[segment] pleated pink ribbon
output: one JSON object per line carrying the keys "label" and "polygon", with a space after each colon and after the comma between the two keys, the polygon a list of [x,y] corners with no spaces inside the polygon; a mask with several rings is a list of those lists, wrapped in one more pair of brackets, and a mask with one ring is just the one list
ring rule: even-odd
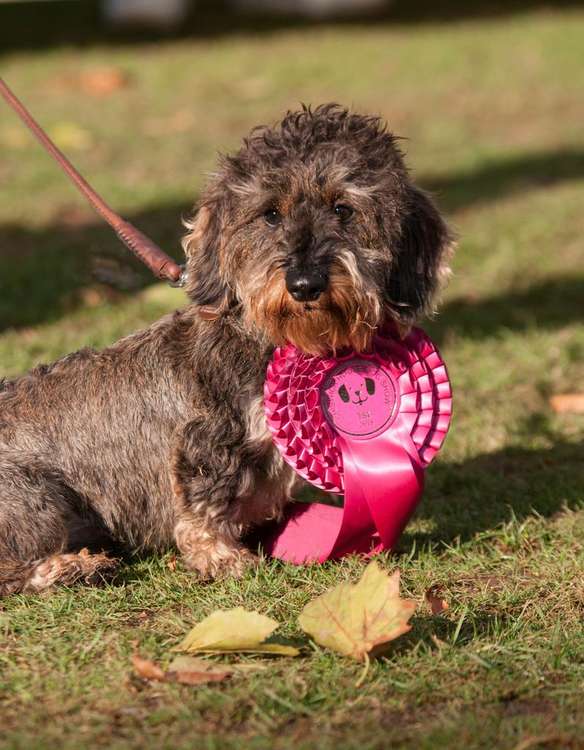
{"label": "pleated pink ribbon", "polygon": [[350,553],[372,554],[394,546],[421,498],[425,469],[441,447],[449,426],[452,410],[452,394],[446,368],[435,346],[423,331],[415,328],[405,339],[399,340],[388,332],[376,337],[373,354],[357,354],[350,352],[339,358],[324,358],[305,355],[291,345],[276,349],[268,368],[265,386],[265,407],[267,422],[275,443],[284,458],[302,477],[325,491],[345,495],[343,508],[318,503],[298,503],[291,506],[285,520],[262,541],[265,550],[273,556],[296,564],[337,558]]}

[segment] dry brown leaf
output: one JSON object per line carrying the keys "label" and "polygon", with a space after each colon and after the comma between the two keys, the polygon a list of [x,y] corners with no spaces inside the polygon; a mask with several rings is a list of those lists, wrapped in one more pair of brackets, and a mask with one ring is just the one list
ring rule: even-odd
{"label": "dry brown leaf", "polygon": [[550,399],[550,404],[554,412],[559,413],[565,413],[584,414],[584,393],[579,393],[575,394],[564,394],[552,396]]}
{"label": "dry brown leaf", "polygon": [[359,660],[367,659],[369,655],[377,655],[387,648],[388,643],[411,629],[408,621],[417,606],[414,601],[401,599],[399,595],[399,570],[390,576],[374,561],[369,564],[359,582],[355,584],[342,583],[306,605],[299,618],[299,625],[319,644]]}
{"label": "dry brown leaf", "polygon": [[102,67],[81,72],[79,78],[80,88],[86,93],[95,96],[104,96],[126,87],[129,82],[129,76],[123,71],[114,67]]}
{"label": "dry brown leaf", "polygon": [[84,70],[70,70],[54,77],[49,82],[51,87],[59,91],[80,91],[84,95],[99,97],[106,96],[126,87],[132,82],[131,76],[121,68],[110,65],[98,65]]}
{"label": "dry brown leaf", "polygon": [[448,602],[439,595],[441,591],[439,586],[432,586],[425,592],[425,598],[430,607],[431,611],[433,615],[438,615],[448,610],[449,606]]}
{"label": "dry brown leaf", "polygon": [[177,657],[169,666],[168,670],[164,671],[159,665],[150,660],[142,658],[137,654],[133,654],[132,660],[135,671],[140,677],[149,681],[195,685],[222,681],[231,675],[233,671],[230,667],[221,667],[197,658],[185,656]]}
{"label": "dry brown leaf", "polygon": [[176,657],[169,666],[166,675],[169,680],[183,684],[193,685],[202,684],[208,682],[218,682],[224,680],[232,674],[233,670],[229,667],[219,665],[215,665],[210,662],[195,657],[182,655]]}
{"label": "dry brown leaf", "polygon": [[151,681],[165,681],[165,675],[163,670],[157,664],[150,660],[142,658],[137,654],[132,654],[132,663],[137,674],[144,679]]}
{"label": "dry brown leaf", "polygon": [[230,610],[219,610],[214,612],[199,623],[188,633],[176,650],[183,651],[205,653],[226,653],[230,652],[251,653],[263,653],[288,656],[296,656],[299,652],[297,648],[279,643],[265,643],[266,640],[279,625],[275,620],[255,612],[246,611],[241,606]]}

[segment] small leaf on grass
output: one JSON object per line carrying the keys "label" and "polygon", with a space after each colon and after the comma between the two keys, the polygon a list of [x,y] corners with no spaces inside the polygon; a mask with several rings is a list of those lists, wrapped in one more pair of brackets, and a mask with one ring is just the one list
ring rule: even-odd
{"label": "small leaf on grass", "polygon": [[559,413],[565,413],[584,414],[584,393],[577,393],[573,394],[560,394],[550,397],[550,404],[554,412]]}
{"label": "small leaf on grass", "polygon": [[221,681],[228,677],[233,673],[231,667],[223,667],[195,657],[187,656],[177,656],[169,666],[166,675],[173,681],[183,684],[188,684],[193,685]]}
{"label": "small leaf on grass", "polygon": [[82,90],[86,93],[95,96],[104,96],[126,87],[129,83],[129,78],[125,72],[115,67],[99,67],[80,73],[79,78],[79,83]]}
{"label": "small leaf on grass", "polygon": [[279,625],[275,620],[255,612],[246,611],[241,607],[228,610],[219,610],[214,612],[199,623],[191,630],[176,649],[180,651],[206,653],[227,653],[231,652],[264,653],[288,656],[296,656],[300,652],[296,648],[283,644],[265,641]]}
{"label": "small leaf on grass", "polygon": [[435,585],[426,590],[425,597],[433,615],[438,615],[448,610],[449,606],[448,602],[440,596],[441,590],[439,586]]}
{"label": "small leaf on grass", "polygon": [[399,598],[399,569],[391,577],[374,562],[370,562],[360,580],[357,584],[342,583],[306,605],[299,618],[299,624],[317,643],[350,657],[361,660],[367,659],[369,654],[377,655],[387,648],[388,643],[409,630],[411,626],[407,624],[416,607],[415,602]]}
{"label": "small leaf on grass", "polygon": [[151,681],[164,681],[165,677],[164,672],[159,666],[150,660],[142,658],[137,653],[132,656],[132,663],[137,674],[144,679]]}
{"label": "small leaf on grass", "polygon": [[185,656],[177,657],[169,666],[168,670],[164,671],[159,665],[134,653],[132,660],[136,672],[140,677],[149,681],[195,685],[221,681],[230,676],[233,670],[228,667],[214,665],[201,659]]}
{"label": "small leaf on grass", "polygon": [[92,147],[93,143],[93,137],[89,131],[74,122],[64,121],[55,124],[51,130],[50,134],[57,145],[63,149],[80,150],[86,150]]}

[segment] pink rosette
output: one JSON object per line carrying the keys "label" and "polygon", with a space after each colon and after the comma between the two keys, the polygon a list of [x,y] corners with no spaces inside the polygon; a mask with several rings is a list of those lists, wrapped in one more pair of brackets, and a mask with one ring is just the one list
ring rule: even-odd
{"label": "pink rosette", "polygon": [[393,547],[422,495],[424,470],[440,449],[448,430],[452,409],[452,395],[446,367],[433,343],[423,331],[415,329],[402,341],[387,334],[376,336],[373,354],[358,354],[350,351],[338,359],[304,355],[292,345],[277,348],[268,367],[265,385],[265,408],[268,427],[283,458],[303,478],[325,491],[344,495],[344,508],[317,503],[291,505],[286,520],[262,543],[270,555],[295,563],[326,560],[354,552],[373,553]]}

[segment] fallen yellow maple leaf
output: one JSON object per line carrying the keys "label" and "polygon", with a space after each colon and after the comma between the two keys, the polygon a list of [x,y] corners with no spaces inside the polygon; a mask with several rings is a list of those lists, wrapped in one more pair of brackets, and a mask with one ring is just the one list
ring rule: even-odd
{"label": "fallen yellow maple leaf", "polygon": [[199,623],[188,633],[176,650],[183,651],[205,653],[229,653],[233,652],[262,653],[290,656],[298,656],[299,650],[291,646],[274,642],[266,643],[267,639],[279,625],[275,620],[255,612],[248,611],[240,607],[229,610],[219,610],[214,612]]}
{"label": "fallen yellow maple leaf", "polygon": [[328,591],[306,605],[299,617],[299,626],[319,644],[353,658],[361,660],[367,659],[369,655],[377,655],[386,648],[388,643],[409,630],[408,621],[416,607],[416,602],[399,598],[399,569],[390,576],[374,561],[367,566],[360,581],[355,584],[343,583]]}

